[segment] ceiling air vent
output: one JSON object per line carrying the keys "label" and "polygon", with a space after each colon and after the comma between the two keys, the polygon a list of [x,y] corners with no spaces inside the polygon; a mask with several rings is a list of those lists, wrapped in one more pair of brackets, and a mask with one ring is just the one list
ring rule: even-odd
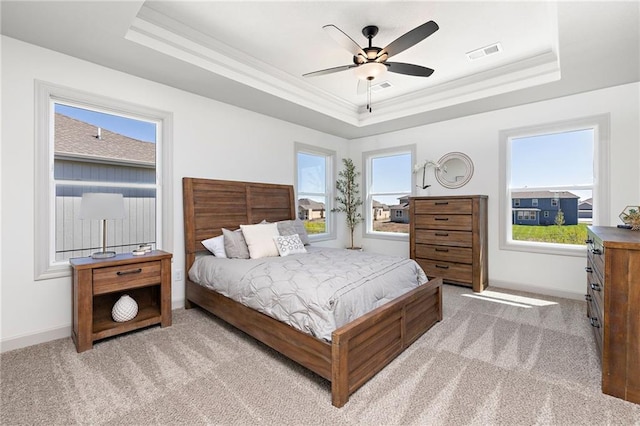
{"label": "ceiling air vent", "polygon": [[393,86],[392,85],[390,82],[386,81],[385,81],[378,84],[374,85],[371,86],[371,91],[374,92],[378,92],[389,88]]}
{"label": "ceiling air vent", "polygon": [[494,43],[494,44],[466,53],[468,59],[472,61],[494,54],[501,52],[502,50],[500,43]]}

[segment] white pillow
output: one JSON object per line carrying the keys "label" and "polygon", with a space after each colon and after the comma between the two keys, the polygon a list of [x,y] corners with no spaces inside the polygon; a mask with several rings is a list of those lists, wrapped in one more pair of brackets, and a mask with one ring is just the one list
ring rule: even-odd
{"label": "white pillow", "polygon": [[222,258],[227,258],[227,257],[224,245],[224,236],[220,234],[220,236],[212,238],[202,241],[202,243],[214,256]]}
{"label": "white pillow", "polygon": [[307,253],[303,243],[298,234],[293,234],[293,235],[273,237],[274,241],[276,244],[280,256],[287,256],[293,254]]}
{"label": "white pillow", "polygon": [[273,239],[273,237],[279,236],[278,228],[276,223],[267,223],[269,224],[240,225],[241,230],[248,247],[250,256],[253,259],[265,257],[274,257],[279,255],[278,249]]}

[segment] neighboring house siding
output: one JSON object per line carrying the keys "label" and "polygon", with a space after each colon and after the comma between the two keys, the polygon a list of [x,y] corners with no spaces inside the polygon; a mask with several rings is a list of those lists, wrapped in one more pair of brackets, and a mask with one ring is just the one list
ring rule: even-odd
{"label": "neighboring house siding", "polygon": [[[559,210],[561,209],[564,215],[564,225],[578,225],[578,197],[572,193],[564,191],[556,195],[549,191],[540,191],[530,193],[516,193],[512,194],[512,223],[520,225],[555,225],[555,221]],[[537,199],[537,204],[533,201]]]}

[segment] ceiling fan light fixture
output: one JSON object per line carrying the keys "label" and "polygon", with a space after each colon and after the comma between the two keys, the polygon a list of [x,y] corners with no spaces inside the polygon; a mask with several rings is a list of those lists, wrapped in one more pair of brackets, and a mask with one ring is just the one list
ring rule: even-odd
{"label": "ceiling fan light fixture", "polygon": [[354,68],[354,72],[357,77],[362,80],[372,80],[382,75],[386,72],[387,68],[384,64],[377,62],[369,62]]}

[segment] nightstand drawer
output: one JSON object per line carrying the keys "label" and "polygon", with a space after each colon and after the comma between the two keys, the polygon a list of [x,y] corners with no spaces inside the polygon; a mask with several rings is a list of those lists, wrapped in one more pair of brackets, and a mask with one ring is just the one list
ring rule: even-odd
{"label": "nightstand drawer", "polygon": [[417,214],[415,217],[416,222],[415,224],[416,228],[441,229],[445,229],[467,231],[472,231],[472,216],[470,215],[431,214]]}
{"label": "nightstand drawer", "polygon": [[129,289],[148,286],[161,283],[161,261],[148,262],[95,269],[93,271],[93,292],[95,295],[115,292],[125,289]]}
{"label": "nightstand drawer", "polygon": [[415,214],[472,214],[472,199],[420,199],[415,206]]}

